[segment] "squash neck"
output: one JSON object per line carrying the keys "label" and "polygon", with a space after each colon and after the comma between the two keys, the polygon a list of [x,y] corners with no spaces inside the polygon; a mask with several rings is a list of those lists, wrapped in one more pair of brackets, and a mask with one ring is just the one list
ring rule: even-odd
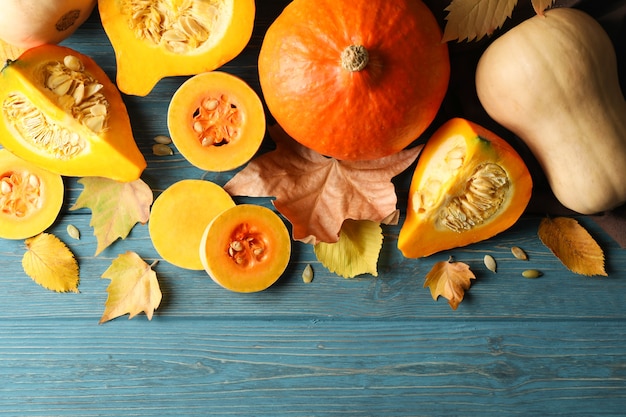
{"label": "squash neck", "polygon": [[350,45],[343,50],[341,54],[341,64],[342,68],[348,71],[353,72],[357,72],[363,70],[367,65],[369,61],[369,54],[367,50],[364,46],[360,45]]}

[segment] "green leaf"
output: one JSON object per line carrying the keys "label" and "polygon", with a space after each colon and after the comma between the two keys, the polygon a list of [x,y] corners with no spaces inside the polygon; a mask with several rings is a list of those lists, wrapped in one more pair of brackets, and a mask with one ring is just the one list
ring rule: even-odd
{"label": "green leaf", "polygon": [[319,261],[330,271],[346,278],[352,278],[359,275],[368,273],[377,277],[377,264],[383,241],[382,230],[379,223],[366,220],[358,220],[346,219],[342,225],[339,240],[334,243],[319,242],[314,247],[314,251]]}

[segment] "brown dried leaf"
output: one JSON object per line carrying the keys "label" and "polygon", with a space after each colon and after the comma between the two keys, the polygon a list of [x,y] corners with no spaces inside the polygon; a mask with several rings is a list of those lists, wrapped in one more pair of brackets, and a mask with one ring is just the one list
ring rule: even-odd
{"label": "brown dried leaf", "polygon": [[153,197],[152,191],[148,185],[140,179],[126,183],[100,177],[85,177],[78,181],[85,187],[70,210],[75,210],[86,207],[91,209],[92,213],[90,224],[93,228],[98,243],[95,256],[119,238],[124,239],[137,222],[145,224],[148,220]]}
{"label": "brown dried leaf", "polygon": [[543,16],[545,10],[551,6],[554,2],[554,0],[531,0],[533,8],[536,13],[537,14]]}
{"label": "brown dried leaf", "polygon": [[466,40],[470,41],[479,40],[486,35],[490,35],[497,29],[503,25],[507,18],[510,18],[513,10],[517,4],[517,0],[452,0],[450,4],[444,9],[449,13],[446,17],[446,22],[442,41],[446,42],[454,40],[461,41]]}
{"label": "brown dried leaf", "polygon": [[275,124],[268,129],[277,146],[275,150],[257,157],[231,179],[224,187],[231,195],[244,195],[252,197],[276,197],[274,204],[277,210],[292,223],[294,240],[315,244],[319,242],[333,243],[338,241],[342,225],[345,219],[366,220],[381,223],[397,222],[397,197],[391,179],[409,167],[418,156],[422,146],[417,146],[387,157],[370,161],[342,161],[326,157],[297,143]]}
{"label": "brown dried leaf", "polygon": [[42,233],[34,237],[27,239],[25,242],[27,250],[22,259],[22,265],[25,272],[28,275],[38,284],[47,289],[58,292],[78,292],[79,274],[79,269],[78,264],[74,256],[67,246],[54,235],[46,233]]}
{"label": "brown dried leaf", "polygon": [[429,287],[434,300],[437,300],[440,295],[446,298],[454,311],[463,300],[465,291],[469,289],[471,284],[471,280],[476,278],[468,265],[464,263],[450,260],[448,261],[442,261],[436,263],[426,276],[424,287]]}
{"label": "brown dried leaf", "polygon": [[538,234],[540,239],[545,246],[549,248],[556,257],[571,271],[578,274],[590,276],[595,275],[607,276],[604,264],[604,254],[601,248],[584,227],[579,224],[574,218],[557,217],[555,218],[544,218],[540,224]]}
{"label": "brown dried leaf", "polygon": [[162,296],[156,274],[149,265],[142,260],[136,253],[130,251],[117,257],[106,271],[102,274],[102,278],[106,278],[112,280],[107,289],[108,295],[105,305],[105,310],[100,320],[100,324],[128,313],[130,319],[142,311],[146,314],[147,318],[151,320],[154,311],[160,304]]}

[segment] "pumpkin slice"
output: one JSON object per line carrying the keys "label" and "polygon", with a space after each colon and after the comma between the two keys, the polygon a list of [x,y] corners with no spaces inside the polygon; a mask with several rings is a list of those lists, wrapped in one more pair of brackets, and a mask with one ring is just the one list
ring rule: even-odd
{"label": "pumpkin slice", "polygon": [[159,80],[166,76],[191,75],[214,70],[234,58],[244,49],[251,37],[255,19],[255,0],[214,0],[192,1],[148,0],[99,0],[98,4],[101,20],[105,31],[114,49],[117,61],[117,85],[122,92],[133,95],[144,96],[150,92]]}
{"label": "pumpkin slice", "polygon": [[280,217],[267,207],[250,204],[241,204],[224,211],[209,224],[204,232],[200,247],[200,255],[204,268],[208,274],[217,284],[231,291],[246,293],[265,290],[278,280],[288,265],[291,253],[291,242],[289,232]]}
{"label": "pumpkin slice", "polygon": [[91,58],[69,48],[56,45],[44,45],[26,50],[17,60],[9,62],[0,75],[0,102],[2,114],[0,118],[0,143],[18,156],[52,172],[68,176],[100,176],[126,182],[138,179],[146,165],[146,161],[135,143],[127,110],[119,92],[103,71]]}
{"label": "pumpkin slice", "polygon": [[487,239],[507,229],[515,223],[524,211],[530,199],[532,190],[532,177],[520,155],[504,140],[481,126],[460,118],[455,118],[442,125],[428,141],[421,153],[411,182],[406,218],[398,237],[398,247],[406,257],[415,258],[427,256],[443,250],[464,246]]}
{"label": "pumpkin slice", "polygon": [[168,262],[179,267],[192,270],[203,270],[203,265],[198,254],[198,250],[203,233],[206,227],[219,213],[235,205],[229,194],[220,186],[209,181],[185,179],[171,185],[158,196],[152,205],[149,222],[149,232],[153,245],[159,254]]}
{"label": "pumpkin slice", "polygon": [[262,102],[254,90],[243,80],[233,75],[223,72],[216,71],[196,75],[184,82],[173,96],[168,109],[168,127],[172,140],[182,155],[192,164],[201,169],[211,171],[225,171],[234,169],[249,161],[259,149],[265,135],[266,121]]}
{"label": "pumpkin slice", "polygon": [[64,196],[64,186],[61,176],[42,169],[14,155],[6,149],[0,149],[0,238],[11,239],[25,239],[41,233],[54,223],[62,207]]}

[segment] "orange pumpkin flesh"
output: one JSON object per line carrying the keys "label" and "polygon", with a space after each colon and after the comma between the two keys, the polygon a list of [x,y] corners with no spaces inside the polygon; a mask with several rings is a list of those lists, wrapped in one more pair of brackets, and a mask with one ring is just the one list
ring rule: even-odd
{"label": "orange pumpkin flesh", "polygon": [[149,231],[152,242],[159,255],[172,264],[179,267],[192,270],[202,270],[203,266],[198,254],[198,250],[203,233],[206,227],[219,213],[235,205],[231,197],[223,188],[216,184],[205,180],[197,180],[187,179],[175,183],[162,192],[156,199],[152,205],[149,223]]}
{"label": "orange pumpkin flesh", "polygon": [[464,246],[487,239],[507,229],[517,221],[524,211],[531,197],[532,178],[522,158],[508,143],[490,131],[464,119],[456,118],[446,123],[429,139],[421,153],[411,182],[406,219],[399,234],[398,247],[406,257],[415,258],[427,256],[443,250]]}
{"label": "orange pumpkin flesh", "polygon": [[52,225],[59,213],[63,203],[64,193],[64,186],[61,176],[44,170],[32,164],[17,157],[5,149],[0,149],[0,238],[11,239],[23,239],[31,237],[42,232]]}
{"label": "orange pumpkin flesh", "polygon": [[98,4],[101,20],[105,31],[110,40],[115,52],[117,63],[117,85],[122,92],[132,95],[146,96],[161,78],[168,76],[191,75],[214,70],[236,57],[246,46],[252,34],[256,9],[254,0],[218,0],[212,1],[150,0],[141,2],[130,0],[99,0]]}
{"label": "orange pumpkin flesh", "polygon": [[0,77],[0,143],[18,156],[52,172],[69,176],[101,176],[120,181],[132,181],[138,179],[146,166],[146,161],[135,143],[127,110],[119,92],[101,68],[89,57],[66,47],[55,45],[44,45],[27,50],[16,60],[9,63],[2,71]]}
{"label": "orange pumpkin flesh", "polygon": [[225,171],[235,169],[250,160],[260,147],[265,134],[266,122],[263,106],[259,97],[249,85],[239,78],[228,73],[215,71],[199,74],[190,78],[177,90],[172,99],[168,111],[168,128],[173,141],[179,151],[190,163],[199,168],[210,171]]}
{"label": "orange pumpkin flesh", "polygon": [[250,204],[240,204],[221,213],[207,227],[202,238],[200,248],[200,256],[204,267],[209,276],[219,285],[231,291],[246,293],[265,290],[278,280],[288,265],[291,253],[291,242],[289,232],[280,217],[266,207]]}
{"label": "orange pumpkin flesh", "polygon": [[322,154],[344,160],[377,159],[400,151],[416,139],[433,121],[446,93],[450,74],[450,66],[447,45],[441,42],[441,31],[437,21],[426,5],[418,0],[391,1],[387,0],[358,1],[352,0],[293,0],[268,28],[260,51],[258,68],[263,95],[272,115],[291,137]]}

